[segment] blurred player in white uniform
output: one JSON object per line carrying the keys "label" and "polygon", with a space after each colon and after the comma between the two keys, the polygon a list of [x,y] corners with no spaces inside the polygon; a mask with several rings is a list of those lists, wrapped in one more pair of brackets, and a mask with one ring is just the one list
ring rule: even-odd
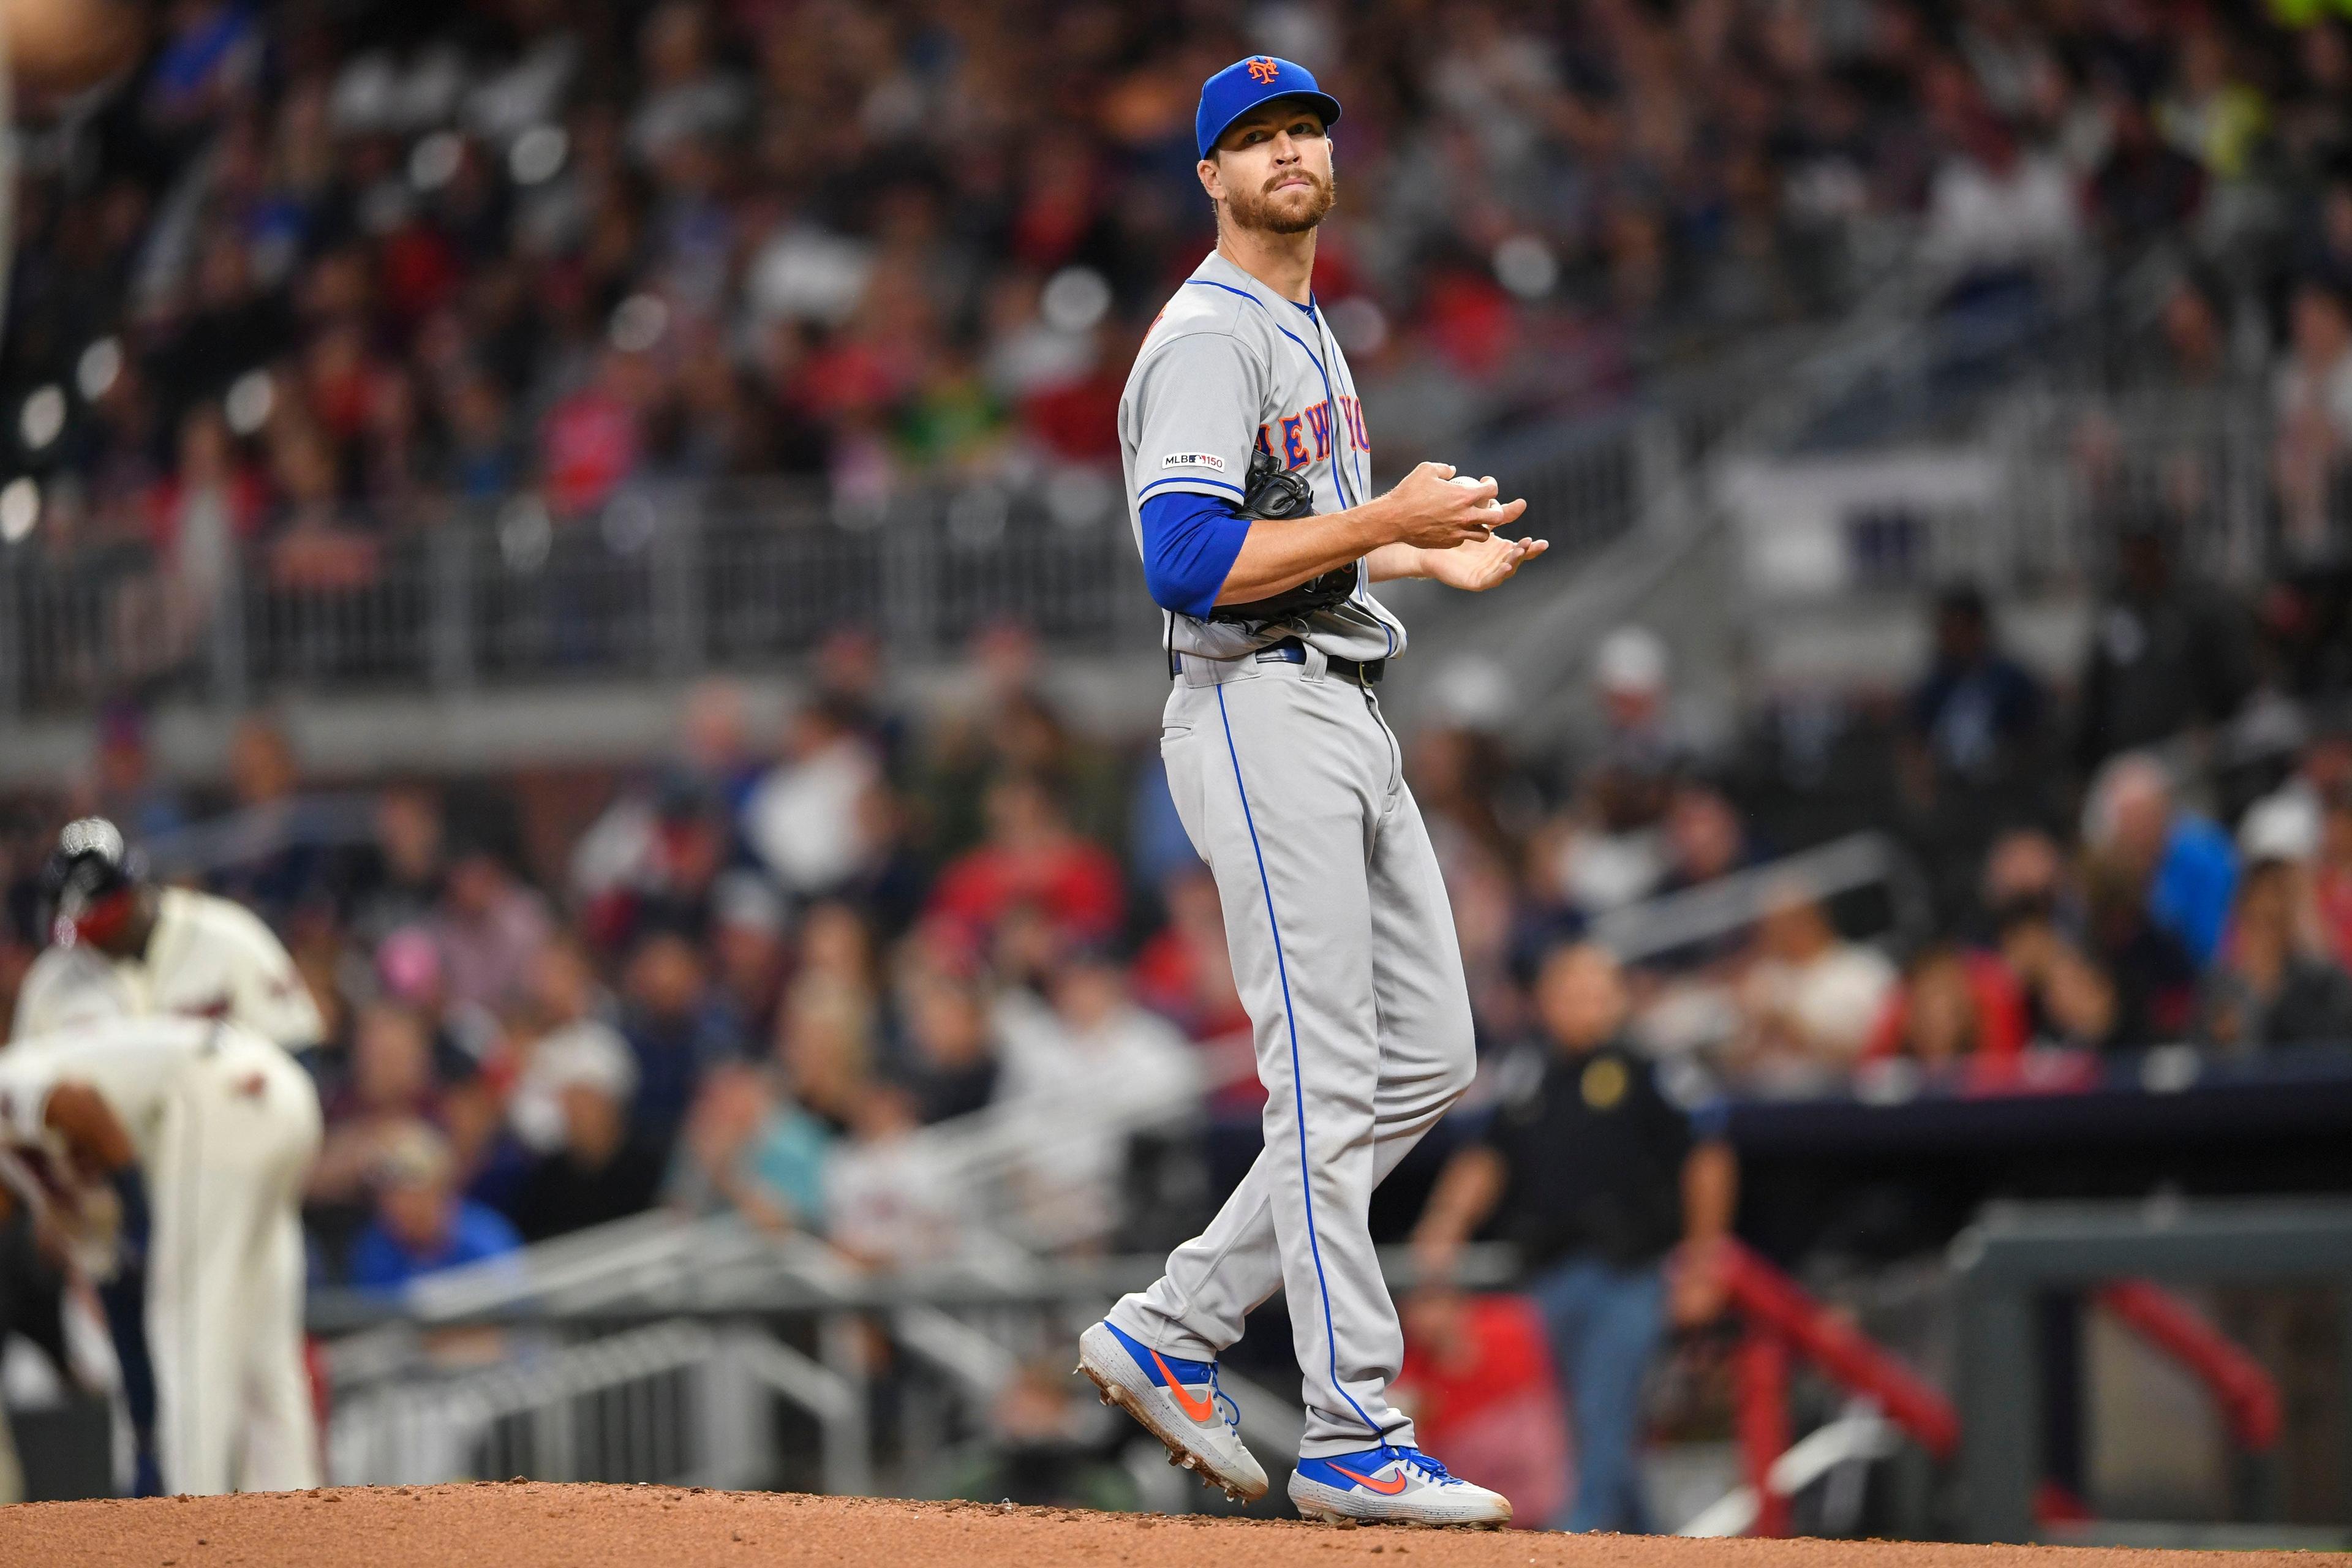
{"label": "blurred player in white uniform", "polygon": [[11,1037],[58,1035],[78,1025],[110,1016],[170,1015],[226,1019],[292,1052],[317,1044],[324,1032],[323,1020],[289,953],[259,917],[230,900],[190,889],[154,887],[144,879],[141,863],[112,823],[93,816],[67,825],[46,872],[54,913],[52,943],[32,964],[20,989]]}
{"label": "blurred player in white uniform", "polygon": [[322,1133],[320,1103],[308,1074],[273,1042],[233,1025],[194,1018],[146,1017],[97,1021],[62,1034],[19,1040],[0,1055],[0,1141],[37,1157],[61,1229],[85,1250],[106,1242],[89,1234],[88,1215],[108,1208],[100,1183],[114,1185],[130,1232],[142,1200],[129,1170],[142,1172],[148,1210],[146,1331],[156,1374],[158,1438],[164,1491],[196,1494],[312,1488],[320,1484],[318,1435],[303,1360],[303,1246],[298,1214],[301,1189]]}
{"label": "blurred player in white uniform", "polygon": [[[36,110],[86,92],[121,74],[137,62],[147,42],[157,8],[130,0],[0,0],[0,131],[13,132],[19,104],[31,104]],[[0,299],[5,299],[13,251],[17,137],[0,133]],[[16,1500],[21,1482],[5,1419],[0,1419],[0,1504]],[[10,1310],[0,1310],[0,1339],[12,1328]]]}
{"label": "blurred player in white uniform", "polygon": [[[287,1053],[318,1043],[325,1029],[319,1009],[283,944],[256,915],[232,901],[189,889],[154,887],[113,824],[95,816],[68,824],[44,873],[54,942],[30,966],[19,992],[11,1038],[37,1037],[67,1045],[93,1025],[128,1018],[180,1016],[225,1021]],[[122,1392],[139,1459],[134,1492],[146,1493],[171,1477],[159,1415],[162,1363],[173,1351],[152,1338],[159,1302],[152,1300],[145,1237],[133,1226],[123,1265],[97,1285],[122,1374]],[[159,1296],[167,1288],[158,1274],[152,1288]]]}

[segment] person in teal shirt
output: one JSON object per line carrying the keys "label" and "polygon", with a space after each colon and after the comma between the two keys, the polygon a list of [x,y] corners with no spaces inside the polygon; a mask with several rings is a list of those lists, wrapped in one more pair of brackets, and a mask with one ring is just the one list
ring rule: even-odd
{"label": "person in teal shirt", "polygon": [[773,1232],[817,1229],[824,1208],[824,1178],[833,1140],[824,1124],[789,1099],[775,1092],[760,1068],[732,1064],[714,1070],[707,1079],[690,1115],[668,1187],[672,1201],[696,1213],[738,1212],[757,1227]]}

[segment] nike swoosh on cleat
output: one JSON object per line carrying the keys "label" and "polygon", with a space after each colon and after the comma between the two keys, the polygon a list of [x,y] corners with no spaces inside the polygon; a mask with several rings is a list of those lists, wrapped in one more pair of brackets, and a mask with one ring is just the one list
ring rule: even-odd
{"label": "nike swoosh on cleat", "polygon": [[1378,1480],[1334,1463],[1329,1468],[1377,1493],[1388,1496],[1396,1496],[1408,1486],[1408,1479],[1402,1472],[1387,1481]]}
{"label": "nike swoosh on cleat", "polygon": [[1196,1397],[1189,1394],[1172,1373],[1158,1352],[1147,1348],[1154,1364],[1183,1414],[1197,1424],[1207,1425],[1216,1419],[1216,1413],[1213,1399]]}

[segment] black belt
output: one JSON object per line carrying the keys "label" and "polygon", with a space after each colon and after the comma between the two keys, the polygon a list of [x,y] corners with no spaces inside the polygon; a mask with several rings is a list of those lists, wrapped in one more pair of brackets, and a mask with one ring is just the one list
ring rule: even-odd
{"label": "black belt", "polygon": [[[1367,688],[1380,684],[1384,678],[1386,659],[1360,661],[1337,656],[1327,656],[1328,668],[1344,679]],[[1295,637],[1283,639],[1255,651],[1254,658],[1259,660],[1305,664],[1307,650],[1302,641]],[[1171,678],[1181,675],[1181,655],[1172,649],[1168,654]]]}
{"label": "black belt", "polygon": [[[1361,686],[1369,687],[1379,684],[1384,677],[1386,659],[1360,661],[1337,656],[1326,656],[1329,671]],[[1255,657],[1261,661],[1277,661],[1304,664],[1307,657],[1306,646],[1297,637],[1289,637],[1258,649]]]}

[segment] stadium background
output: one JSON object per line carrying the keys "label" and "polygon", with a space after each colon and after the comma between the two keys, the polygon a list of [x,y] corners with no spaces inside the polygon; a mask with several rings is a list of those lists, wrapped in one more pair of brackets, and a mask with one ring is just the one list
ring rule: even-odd
{"label": "stadium background", "polygon": [[[1149,741],[1161,679],[1118,487],[1113,408],[1143,325],[1211,237],[1188,138],[1198,80],[1251,49],[1303,60],[1349,106],[1317,285],[1359,374],[1381,470],[1433,457],[1499,476],[1556,553],[1492,601],[1397,593],[1417,642],[1391,689],[1459,917],[1486,1069],[1473,1103],[1378,1196],[1380,1234],[1403,1240],[1437,1168],[1543,1048],[1528,986],[1549,947],[1589,931],[1636,963],[1639,1037],[1741,1152],[1745,1240],[1921,1368],[1949,1380],[1955,1292],[1944,1248],[1989,1199],[2333,1192],[2352,1076],[2352,659],[2346,622],[2352,440],[2352,31],[2325,7],[2053,2],[1433,5],[245,5],[182,0],[128,80],[31,109],[0,381],[0,701],[7,902],[0,997],[38,946],[32,879],[59,822],[103,811],[171,874],[248,901],[285,936],[334,1026],[316,1062],[331,1123],[310,1217],[340,1468],[501,1474],[530,1427],[534,1472],[681,1479],[731,1419],[773,1482],[1160,1503],[1070,1403],[1051,1310],[1182,1234],[1251,1156],[1256,1100],[1210,888],[1177,828]],[[2284,1404],[2267,1445],[2105,1309],[2046,1312],[2042,1462],[2068,1514],[2318,1528],[2352,1521],[2341,1314],[2326,1291],[2281,1284],[2188,1292]],[[1736,1313],[1661,1356],[1646,1407],[1664,1528],[1734,1484],[1755,1385]],[[759,1266],[773,1342],[855,1391],[730,1415],[693,1390],[742,1344],[646,1305],[646,1273]],[[1482,1404],[1496,1384],[1545,1384],[1509,1317],[1426,1296],[1420,1322],[1471,1373],[1420,1373],[1520,1444],[1562,1443],[1557,1401]],[[1865,1457],[1795,1499],[1809,1529],[1963,1528]],[[402,1297],[404,1223],[486,1254],[618,1222]],[[649,1371],[587,1371],[566,1288],[633,1321]],[[477,1420],[434,1393],[539,1357],[569,1370]],[[940,1376],[994,1321],[993,1399]],[[1798,1431],[1851,1408],[1837,1377],[1798,1381]],[[884,1305],[950,1276],[1002,1301]],[[1283,1385],[1278,1322],[1242,1364]],[[696,1410],[618,1415],[643,1384]],[[496,1330],[399,1334],[436,1311]]]}

